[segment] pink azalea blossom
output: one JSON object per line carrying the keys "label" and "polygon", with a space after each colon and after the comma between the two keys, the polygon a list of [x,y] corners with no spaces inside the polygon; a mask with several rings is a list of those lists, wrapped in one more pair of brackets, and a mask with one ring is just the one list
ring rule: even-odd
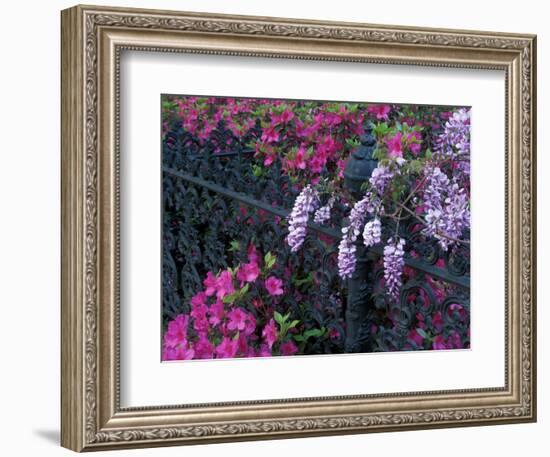
{"label": "pink azalea blossom", "polygon": [[279,279],[273,276],[269,276],[265,281],[265,287],[269,294],[272,296],[283,295],[284,291],[282,287],[282,280]]}
{"label": "pink azalea blossom", "polygon": [[388,148],[388,155],[393,158],[402,158],[403,155],[401,139],[402,139],[402,133],[398,132],[396,135],[388,139],[386,139],[386,143]]}
{"label": "pink azalea blossom", "polygon": [[296,134],[298,137],[305,138],[311,137],[315,133],[319,126],[315,125],[308,125],[297,119],[295,123],[296,125]]}
{"label": "pink azalea blossom", "polygon": [[256,354],[256,356],[263,357],[268,357],[272,356],[272,352],[271,347],[266,344],[262,344]]}
{"label": "pink azalea blossom", "polygon": [[209,321],[211,325],[215,327],[222,322],[225,313],[223,301],[218,300],[210,306],[209,311]]}
{"label": "pink azalea blossom", "polygon": [[335,126],[341,123],[343,121],[342,120],[341,116],[336,113],[328,112],[324,115],[324,120],[327,126]]}
{"label": "pink azalea blossom", "polygon": [[390,106],[381,104],[383,105],[377,104],[379,105],[371,105],[367,108],[367,112],[370,114],[375,115],[378,120],[388,120],[388,115],[390,111]]}
{"label": "pink azalea blossom", "polygon": [[206,288],[205,292],[207,296],[212,296],[216,291],[217,283],[217,279],[210,270],[209,272],[208,270],[206,279],[204,279],[203,283]]}
{"label": "pink azalea blossom", "polygon": [[258,264],[254,262],[252,262],[241,265],[237,273],[237,279],[243,282],[254,282],[260,274],[260,270]]}
{"label": "pink azalea blossom", "polygon": [[242,334],[241,333],[239,337],[237,340],[237,353],[240,354],[247,356],[250,351],[248,344],[248,340],[246,335]]}
{"label": "pink azalea blossom", "polygon": [[274,161],[276,157],[277,156],[273,153],[269,153],[265,155],[264,160],[263,162],[264,166],[270,166]]}
{"label": "pink azalea blossom", "polygon": [[294,117],[294,112],[289,109],[285,109],[282,113],[278,115],[276,114],[272,115],[272,122],[274,125],[279,124],[286,124],[291,121]]}
{"label": "pink azalea blossom", "polygon": [[164,336],[164,344],[170,346],[174,346],[186,340],[187,336],[187,330],[189,321],[189,317],[185,315],[180,314],[173,320],[169,322],[167,330]]}
{"label": "pink azalea blossom", "polygon": [[233,330],[242,331],[245,329],[248,315],[242,308],[238,307],[233,309],[229,311],[227,315],[229,320],[227,327],[229,330]]}
{"label": "pink azalea blossom", "polygon": [[166,347],[163,349],[162,360],[168,361],[173,360],[189,360],[194,358],[195,352],[193,349],[188,346],[187,342],[185,342],[180,344],[175,347]]}
{"label": "pink azalea blossom", "polygon": [[250,244],[247,250],[247,254],[249,261],[249,262],[258,264],[260,260],[260,257],[257,251],[255,246],[252,244]]}
{"label": "pink azalea blossom", "polygon": [[214,352],[214,347],[205,334],[194,344],[194,349],[195,353],[194,355],[196,359],[209,359],[213,358]]}
{"label": "pink azalea blossom", "polygon": [[209,330],[209,324],[207,315],[208,307],[205,302],[206,298],[206,294],[204,292],[200,292],[194,296],[191,300],[191,306],[192,308],[190,314],[193,319],[193,328],[198,332],[203,332]]}
{"label": "pink azalea blossom", "polygon": [[204,333],[209,331],[210,327],[210,325],[208,319],[205,314],[195,318],[193,322],[193,326],[194,330],[198,333]]}
{"label": "pink azalea blossom", "polygon": [[204,303],[197,303],[193,305],[193,302],[192,304],[192,309],[190,315],[197,320],[198,319],[205,319],[208,311],[208,306]]}
{"label": "pink azalea blossom", "polygon": [[191,304],[192,308],[201,308],[199,307],[206,305],[207,295],[205,292],[199,292],[191,298]]}
{"label": "pink azalea blossom", "polygon": [[306,155],[306,149],[302,146],[296,151],[296,156],[294,160],[294,167],[302,170],[306,168],[306,159],[305,161]]}
{"label": "pink azalea blossom", "polygon": [[290,340],[285,342],[280,345],[280,351],[281,355],[287,356],[296,354],[298,352],[298,348],[297,347],[293,341]]}
{"label": "pink azalea blossom", "polygon": [[278,336],[277,328],[274,319],[272,318],[264,327],[262,331],[262,336],[265,340],[265,341],[270,350],[271,349],[273,345],[277,340]]}
{"label": "pink azalea blossom", "polygon": [[320,150],[325,154],[331,157],[332,157],[337,150],[341,147],[341,144],[335,141],[333,137],[330,135],[326,135],[323,139],[322,143],[320,145]]}
{"label": "pink azalea blossom", "polygon": [[216,285],[217,291],[216,296],[220,299],[227,295],[232,294],[235,290],[233,284],[233,280],[231,272],[225,269],[220,275],[217,280]]}
{"label": "pink azalea blossom", "polygon": [[251,335],[255,332],[257,323],[255,317],[250,313],[248,313],[244,330],[244,335],[248,335],[247,336]]}
{"label": "pink azalea blossom", "polygon": [[408,134],[407,137],[407,141],[409,149],[410,150],[412,154],[417,155],[419,154],[421,150],[422,135],[419,131],[415,131],[413,132]]}
{"label": "pink azalea blossom", "polygon": [[265,129],[264,129],[262,134],[261,137],[261,141],[265,142],[266,143],[277,142],[279,139],[279,135],[276,131],[274,126],[270,126]]}
{"label": "pink azalea blossom", "polygon": [[312,172],[317,173],[321,173],[325,165],[327,160],[325,155],[322,153],[316,152],[313,156],[309,161],[309,165],[311,169]]}
{"label": "pink azalea blossom", "polygon": [[225,336],[222,341],[215,349],[216,356],[219,358],[231,358],[235,356],[237,352],[238,346],[238,341],[231,339]]}

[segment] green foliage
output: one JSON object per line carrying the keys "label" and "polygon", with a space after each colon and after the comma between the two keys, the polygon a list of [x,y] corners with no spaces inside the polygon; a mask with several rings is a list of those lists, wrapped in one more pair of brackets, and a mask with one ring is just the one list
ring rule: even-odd
{"label": "green foliage", "polygon": [[240,242],[236,240],[232,240],[230,243],[229,251],[232,252],[238,252],[241,248]]}
{"label": "green foliage", "polygon": [[295,320],[289,321],[291,313],[288,313],[283,316],[279,312],[275,311],[274,316],[275,321],[279,327],[278,335],[280,340],[284,340],[289,330],[297,326],[300,322],[300,320]]}
{"label": "green foliage", "polygon": [[293,335],[294,340],[300,343],[307,343],[308,339],[311,338],[320,338],[324,337],[327,333],[327,329],[324,327],[320,328],[317,328],[305,330],[302,334]]}
{"label": "green foliage", "polygon": [[373,130],[374,135],[378,138],[381,138],[387,135],[392,130],[385,121],[374,125]]}
{"label": "green foliage", "polygon": [[269,252],[264,256],[264,260],[265,270],[268,271],[272,269],[276,262],[276,256],[275,256],[270,252]]}

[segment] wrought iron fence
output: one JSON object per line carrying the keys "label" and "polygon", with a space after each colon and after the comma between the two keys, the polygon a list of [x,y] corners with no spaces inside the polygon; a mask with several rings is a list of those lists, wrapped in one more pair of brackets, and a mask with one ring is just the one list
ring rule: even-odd
{"label": "wrought iron fence", "polygon": [[291,253],[285,242],[286,228],[282,222],[289,213],[297,192],[277,162],[263,169],[261,174],[255,173],[250,165],[252,152],[245,147],[228,132],[220,128],[204,146],[183,130],[177,129],[169,132],[163,142],[163,314],[166,321],[188,311],[190,298],[200,289],[207,271],[218,271],[245,259],[243,252],[235,247],[254,243],[263,252],[277,252],[279,268],[289,268],[306,278],[315,277],[310,287],[305,288],[303,301],[290,296],[283,305],[304,321],[328,328],[340,337],[326,340],[309,350],[320,353],[385,351],[421,348],[415,343],[414,332],[423,325],[437,326],[446,337],[457,332],[464,337],[469,331],[470,286],[469,273],[469,249],[463,245],[444,253],[436,241],[423,236],[412,219],[400,225],[401,236],[407,240],[406,271],[404,283],[398,300],[389,299],[383,289],[382,247],[367,248],[359,243],[357,268],[351,279],[342,282],[337,273],[337,248],[341,233],[340,227],[348,213],[346,206],[337,207],[336,223],[327,227],[311,223],[301,254]]}

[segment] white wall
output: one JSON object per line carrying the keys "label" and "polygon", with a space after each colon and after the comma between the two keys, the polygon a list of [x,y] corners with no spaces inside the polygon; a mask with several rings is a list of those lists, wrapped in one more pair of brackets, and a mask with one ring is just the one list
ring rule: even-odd
{"label": "white wall", "polygon": [[[0,380],[0,447],[3,455],[68,455],[68,451],[58,448],[59,406],[59,54],[59,10],[71,6],[71,2],[51,0],[46,2],[33,1],[7,2],[2,5],[0,92],[0,198],[2,213],[0,228],[0,304],[2,311],[0,322],[1,355]],[[360,2],[356,0],[310,1],[283,0],[264,2],[250,0],[126,1],[118,0],[117,6],[127,6],[354,21],[364,22],[534,33],[538,34],[539,216],[539,423],[532,424],[427,431],[228,444],[122,452],[115,455],[160,455],[218,456],[228,452],[242,456],[273,455],[337,455],[354,454],[419,456],[445,453],[446,457],[475,455],[486,449],[499,456],[546,455],[550,442],[549,397],[541,387],[548,378],[550,363],[546,363],[549,339],[543,335],[550,328],[549,313],[545,309],[545,274],[548,270],[543,233],[544,221],[542,208],[548,189],[542,178],[550,165],[544,154],[548,142],[543,137],[543,126],[547,124],[550,101],[544,80],[548,78],[548,60],[545,45],[550,36],[546,22],[550,16],[540,0],[482,2],[465,0],[455,2],[427,1]],[[97,4],[111,3],[97,0]]]}

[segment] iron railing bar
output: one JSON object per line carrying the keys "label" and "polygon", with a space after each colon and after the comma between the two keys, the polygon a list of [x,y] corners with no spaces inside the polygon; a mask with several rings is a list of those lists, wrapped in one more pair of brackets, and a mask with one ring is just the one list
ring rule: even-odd
{"label": "iron railing bar", "polygon": [[[167,167],[163,167],[163,172],[184,180],[245,204],[249,206],[260,208],[265,211],[283,218],[288,217],[289,211],[280,207],[276,207],[250,197],[242,193],[237,192],[195,176],[184,173],[178,171]],[[470,290],[470,280],[469,276],[456,276],[438,267],[427,265],[421,261],[407,256],[404,260],[405,264],[410,267],[466,289]],[[334,229],[328,228],[308,221],[308,227],[316,231],[337,239],[341,239],[341,231]],[[383,248],[379,246],[368,248],[379,255],[383,256]]]}
{"label": "iron railing bar", "polygon": [[257,200],[246,195],[226,188],[198,177],[180,172],[169,168],[163,167],[164,172],[185,180],[199,186],[204,187],[214,192],[218,193],[246,204],[250,206],[254,206],[278,216],[285,217],[288,215],[288,211],[277,207],[274,207],[263,202]]}
{"label": "iron railing bar", "polygon": [[245,149],[239,152],[233,151],[218,153],[213,153],[212,156],[217,157],[233,157],[239,155],[244,155],[251,154],[255,152],[255,150],[249,149]]}

